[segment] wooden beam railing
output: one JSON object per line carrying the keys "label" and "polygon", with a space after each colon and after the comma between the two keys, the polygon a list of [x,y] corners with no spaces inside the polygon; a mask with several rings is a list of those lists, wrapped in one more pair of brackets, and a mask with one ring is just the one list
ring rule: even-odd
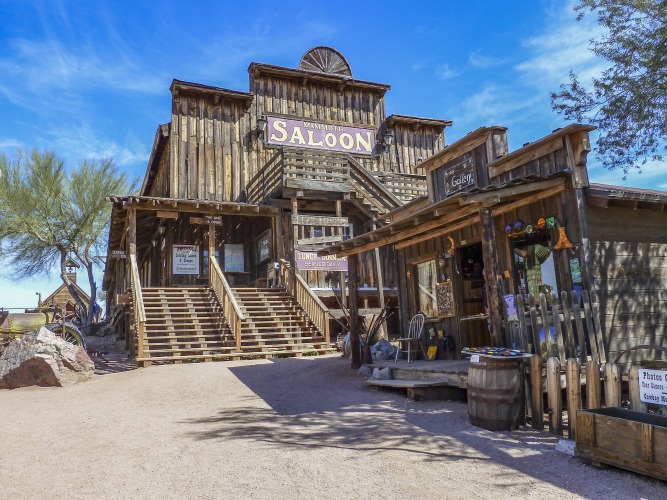
{"label": "wooden beam railing", "polygon": [[426,176],[415,174],[404,174],[392,172],[376,171],[371,173],[394,195],[403,202],[408,202],[415,198],[428,196],[428,192]]}
{"label": "wooden beam railing", "polygon": [[235,339],[237,351],[241,351],[241,339],[242,329],[241,324],[245,317],[238,304],[233,292],[219,266],[215,258],[210,258],[209,275],[211,287],[216,295],[223,308],[223,313],[228,322]]}
{"label": "wooden beam railing", "polygon": [[350,184],[353,190],[360,194],[363,198],[378,209],[381,213],[385,213],[400,207],[403,203],[370,172],[361,165],[350,155],[346,155],[350,168]]}
{"label": "wooden beam railing", "polygon": [[144,356],[145,336],[145,330],[146,316],[136,256],[133,254],[129,254],[130,270],[130,283],[132,292],[132,296],[134,308],[134,332],[137,338],[137,350],[136,357],[140,358]]}
{"label": "wooden beam railing", "polygon": [[292,295],[294,299],[303,309],[318,329],[323,333],[327,348],[330,344],[329,315],[329,310],[311,289],[303,278],[284,260],[280,258],[280,272],[282,282],[288,292]]}
{"label": "wooden beam railing", "polygon": [[247,184],[246,193],[246,201],[249,203],[260,204],[277,188],[281,186],[283,182],[283,176],[284,162],[283,151],[281,148],[275,155],[270,158],[267,162]]}

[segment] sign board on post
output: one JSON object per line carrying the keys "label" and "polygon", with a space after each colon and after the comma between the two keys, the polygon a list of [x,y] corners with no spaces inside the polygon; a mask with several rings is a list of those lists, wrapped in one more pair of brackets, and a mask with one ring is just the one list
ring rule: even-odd
{"label": "sign board on post", "polygon": [[296,250],[296,265],[299,270],[339,271],[348,271],[348,264],[347,257],[338,258],[334,255],[320,256],[315,252],[302,251]]}
{"label": "sign board on post", "polygon": [[110,250],[108,256],[110,257],[119,258],[123,259],[126,258],[126,252],[123,250]]}
{"label": "sign board on post", "polygon": [[444,170],[443,174],[444,185],[447,196],[472,186],[476,185],[476,178],[473,159],[472,156],[466,156]]}
{"label": "sign board on post", "polygon": [[667,406],[667,371],[646,369],[639,369],[639,380],[640,400],[645,403],[659,404]]}
{"label": "sign board on post", "polygon": [[199,245],[173,245],[173,274],[188,275],[199,275],[200,273]]}

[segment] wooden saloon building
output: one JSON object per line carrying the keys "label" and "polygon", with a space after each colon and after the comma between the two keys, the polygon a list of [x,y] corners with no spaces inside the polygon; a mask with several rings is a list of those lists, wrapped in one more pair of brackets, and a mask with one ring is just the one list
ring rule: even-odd
{"label": "wooden saloon building", "polygon": [[[457,357],[463,346],[495,345],[509,347],[523,339],[514,332],[529,309],[515,299],[532,294],[547,319],[550,302],[558,300],[564,290],[583,302],[581,311],[591,306],[600,322],[587,326],[601,331],[600,359],[612,359],[624,350],[638,345],[663,344],[667,328],[667,192],[593,184],[589,182],[586,165],[591,126],[570,125],[512,152],[508,152],[505,127],[481,127],[418,164],[427,177],[429,194],[389,212],[390,224],[331,246],[320,253],[349,257],[351,288],[358,261],[353,257],[374,249],[391,247],[397,250],[401,316],[404,332],[411,316],[420,311],[427,317],[422,342],[440,346],[439,357]],[[647,355],[638,351],[625,358],[625,362]],[[538,303],[541,292],[548,304]],[[599,346],[587,345],[589,352]]]}
{"label": "wooden saloon building", "polygon": [[[284,354],[298,355],[306,351],[327,351],[331,344],[331,318],[342,315],[340,304],[347,303],[345,280],[347,260],[317,255],[324,247],[385,226],[390,215],[427,195],[426,177],[416,167],[445,148],[444,130],[450,121],[394,114],[387,117],[384,97],[390,85],[356,79],[343,55],[329,47],[315,47],[303,56],[296,69],[257,63],[249,64],[249,92],[173,80],[171,87],[171,121],[158,127],[143,184],[137,196],[109,196],[113,208],[103,289],[107,291],[107,316],[125,335],[140,365],[152,362]],[[359,303],[366,312],[397,306],[400,274],[393,248],[376,248],[362,253],[357,272],[361,285]]]}

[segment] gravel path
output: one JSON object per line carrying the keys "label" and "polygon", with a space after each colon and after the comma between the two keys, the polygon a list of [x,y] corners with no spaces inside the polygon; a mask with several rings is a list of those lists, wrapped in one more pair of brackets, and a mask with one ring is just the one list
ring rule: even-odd
{"label": "gravel path", "polygon": [[615,469],[598,470],[554,450],[557,438],[528,428],[512,433],[493,433],[469,425],[465,402],[414,402],[400,394],[367,388],[362,378],[349,368],[349,360],[333,356],[160,366],[95,376],[92,380],[66,388],[28,388],[0,392],[0,498],[269,498],[384,498],[667,498],[667,484]]}

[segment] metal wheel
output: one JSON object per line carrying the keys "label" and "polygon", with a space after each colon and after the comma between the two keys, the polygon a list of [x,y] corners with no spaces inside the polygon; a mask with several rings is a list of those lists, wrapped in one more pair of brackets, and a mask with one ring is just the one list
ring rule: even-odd
{"label": "metal wheel", "polygon": [[75,326],[67,324],[66,325],[64,333],[62,331],[62,324],[50,324],[45,326],[52,331],[58,336],[62,338],[66,341],[72,344],[85,348],[85,341],[83,336],[78,330]]}

